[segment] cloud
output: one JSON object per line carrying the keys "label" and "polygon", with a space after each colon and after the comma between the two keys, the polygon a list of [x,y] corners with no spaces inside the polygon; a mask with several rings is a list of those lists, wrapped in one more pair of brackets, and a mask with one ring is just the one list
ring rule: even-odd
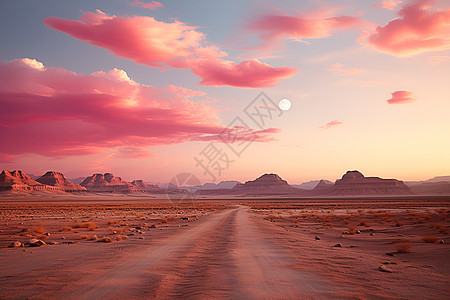
{"label": "cloud", "polygon": [[[82,17],[78,20],[71,20],[54,17],[48,17],[42,21],[50,27],[93,45],[107,49],[112,53],[117,56],[133,60],[137,63],[162,69],[166,67],[189,69],[203,80],[199,84],[217,86],[229,86],[245,88],[264,87],[274,86],[280,80],[291,76],[296,73],[296,69],[292,67],[275,67],[252,60],[237,64],[230,60],[223,59],[227,54],[216,46],[207,43],[205,35],[195,27],[187,25],[179,21],[169,23],[158,21],[151,17],[141,16],[127,18],[108,15],[98,9],[96,12],[84,12]],[[247,67],[249,65],[265,70],[260,75]]]}
{"label": "cloud", "polygon": [[430,51],[437,51],[450,49],[450,8],[442,9],[430,10],[435,2],[431,0],[417,0],[412,1],[405,5],[397,14],[401,18],[396,18],[384,26],[377,26],[374,31],[369,34],[368,38],[368,42],[372,47],[381,52],[401,57],[411,56]]}
{"label": "cloud", "polygon": [[319,127],[319,128],[326,129],[330,129],[338,126],[342,124],[342,122],[337,120],[333,120],[324,125]]}
{"label": "cloud", "polygon": [[235,64],[229,61],[221,60],[208,60],[206,61],[198,61],[192,68],[192,72],[203,79],[200,84],[211,86],[217,86],[230,85],[235,87],[250,88],[261,88],[274,86],[280,79],[292,77],[297,71],[295,68],[283,68],[285,67],[275,68],[270,66],[257,60],[249,60],[239,64]]}
{"label": "cloud", "polygon": [[[221,125],[215,109],[202,103],[194,102],[191,98],[208,98],[205,93],[171,85],[163,89],[138,83],[129,78],[125,71],[116,69],[106,72],[100,71],[88,75],[76,73],[61,68],[51,67],[47,68],[41,63],[32,59],[17,59],[6,63],[0,62],[0,131],[1,142],[0,153],[5,160],[10,155],[28,154],[33,153],[53,157],[79,156],[105,152],[108,149],[116,149],[116,154],[123,157],[127,155],[134,156],[147,155],[144,148],[155,145],[172,144],[204,139],[222,141],[219,134],[228,129]],[[262,133],[258,141],[268,141],[272,132]]]}
{"label": "cloud", "polygon": [[334,63],[329,69],[325,69],[328,71],[333,72],[338,75],[341,76],[352,76],[362,72],[364,70],[357,68],[345,68],[342,64],[338,63]]}
{"label": "cloud", "polygon": [[392,10],[402,3],[404,1],[394,0],[381,0],[379,1],[372,6],[378,8],[380,7]]}
{"label": "cloud", "polygon": [[414,93],[408,91],[402,90],[400,91],[396,91],[392,93],[391,92],[392,98],[387,100],[387,103],[390,104],[402,104],[411,102],[416,100]]}
{"label": "cloud", "polygon": [[133,0],[135,1],[129,2],[127,3],[132,6],[136,6],[144,8],[153,9],[165,7],[163,4],[157,1],[153,1],[149,3],[144,2],[137,0]]}
{"label": "cloud", "polygon": [[147,149],[143,147],[130,146],[126,146],[124,147],[117,147],[114,152],[113,157],[120,159],[141,159],[151,157],[153,156]]}
{"label": "cloud", "polygon": [[324,10],[318,12],[307,14],[300,16],[295,16],[276,14],[269,14],[260,16],[251,21],[247,24],[246,29],[257,33],[263,42],[257,49],[261,49],[273,47],[282,39],[288,39],[300,42],[305,42],[305,39],[316,39],[329,37],[335,31],[349,29],[364,22],[360,18],[353,16],[330,16],[330,10]]}

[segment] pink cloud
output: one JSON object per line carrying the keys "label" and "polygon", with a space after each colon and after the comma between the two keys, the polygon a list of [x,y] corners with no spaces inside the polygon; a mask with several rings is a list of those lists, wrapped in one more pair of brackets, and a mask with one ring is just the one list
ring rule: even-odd
{"label": "pink cloud", "polygon": [[246,27],[249,30],[259,33],[260,39],[265,43],[257,48],[261,49],[273,46],[280,40],[285,38],[305,43],[304,39],[316,39],[329,37],[335,31],[349,29],[364,22],[360,18],[353,16],[329,16],[329,10],[316,12],[299,16],[294,16],[274,14],[263,15],[251,21]]}
{"label": "pink cloud", "polygon": [[137,0],[136,0],[132,2],[128,2],[129,5],[134,6],[138,6],[144,8],[152,9],[161,8],[165,6],[161,3],[157,1],[153,1],[149,3],[144,2]]}
{"label": "pink cloud", "polygon": [[211,86],[215,86],[230,85],[235,87],[250,88],[261,88],[274,86],[280,79],[292,77],[297,71],[296,69],[283,67],[277,68],[272,67],[269,65],[256,60],[249,60],[236,65],[233,62],[224,60],[207,60],[205,61],[199,61],[191,67],[192,72],[203,79],[200,84]]}
{"label": "pink cloud", "polygon": [[377,26],[375,30],[368,36],[368,41],[370,45],[379,51],[401,57],[411,56],[430,51],[437,51],[450,49],[450,8],[442,9],[430,10],[435,2],[431,0],[416,0],[405,5],[397,14],[400,18],[396,18],[384,26]]}
{"label": "pink cloud", "polygon": [[338,126],[342,124],[342,122],[337,120],[333,120],[324,125],[318,128],[329,129],[330,129]]}
{"label": "pink cloud", "polygon": [[380,7],[392,10],[401,4],[404,1],[394,0],[381,0],[379,1],[372,6],[375,7]]}
{"label": "pink cloud", "polygon": [[[198,31],[196,27],[190,26],[178,21],[170,23],[158,21],[151,17],[139,16],[128,18],[108,15],[97,9],[96,13],[86,11],[79,20],[69,20],[56,17],[48,17],[42,21],[50,27],[93,45],[107,49],[117,56],[133,60],[137,63],[152,67],[163,68],[167,66],[174,68],[189,69],[203,80],[199,84],[216,86],[220,85],[246,88],[274,86],[280,80],[291,76],[296,73],[296,69],[292,67],[281,67],[277,68],[251,60],[237,64],[232,61],[221,59],[228,54],[217,47],[206,42],[204,34]],[[257,73],[246,66],[253,66],[264,72]]]}
{"label": "pink cloud", "polygon": [[[114,69],[108,72],[96,72],[88,75],[71,72],[62,68],[48,67],[33,59],[17,59],[7,63],[0,63],[0,131],[1,143],[0,152],[4,158],[14,155],[34,153],[52,157],[79,156],[104,152],[107,149],[116,149],[116,155],[127,154],[146,155],[144,148],[154,145],[182,143],[188,141],[205,139],[221,141],[220,134],[227,128],[221,125],[215,109],[207,105],[189,100],[195,97],[206,98],[205,93],[174,86],[163,88],[157,88],[135,82],[122,70]],[[268,132],[262,135],[260,141],[265,141],[272,132]]]}
{"label": "pink cloud", "polygon": [[326,69],[326,70],[334,73],[340,76],[352,76],[362,72],[364,70],[357,68],[345,68],[344,65],[343,65],[339,63],[335,63],[328,69]]}
{"label": "pink cloud", "polygon": [[396,91],[392,93],[391,92],[392,98],[387,100],[388,104],[402,104],[411,102],[416,100],[414,93],[407,91],[404,90],[400,91]]}

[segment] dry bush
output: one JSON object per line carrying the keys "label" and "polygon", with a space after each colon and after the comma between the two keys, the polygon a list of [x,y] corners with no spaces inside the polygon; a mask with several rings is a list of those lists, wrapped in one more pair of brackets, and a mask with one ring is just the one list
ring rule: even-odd
{"label": "dry bush", "polygon": [[361,219],[359,223],[359,226],[364,226],[369,227],[370,226],[365,219]]}
{"label": "dry bush", "polygon": [[90,236],[86,234],[82,235],[80,235],[80,238],[83,239],[89,240],[90,238]]}
{"label": "dry bush", "polygon": [[427,243],[433,243],[437,242],[438,238],[435,236],[422,236],[422,240]]}
{"label": "dry bush", "polygon": [[111,238],[107,237],[101,237],[103,238],[99,238],[97,241],[97,242],[110,243],[112,242]]}
{"label": "dry bush", "polygon": [[42,234],[46,233],[45,229],[43,224],[40,224],[39,226],[33,229],[33,232],[38,234]]}
{"label": "dry bush", "polygon": [[72,227],[66,226],[62,227],[59,231],[61,232],[68,231],[72,231]]}
{"label": "dry bush", "polygon": [[355,226],[351,226],[351,225],[347,227],[349,234],[355,234],[357,229],[357,227]]}
{"label": "dry bush", "polygon": [[90,240],[97,241],[98,239],[99,238],[95,235],[92,236],[88,239]]}
{"label": "dry bush", "polygon": [[109,225],[116,224],[118,223],[118,220],[111,220],[107,221],[108,226]]}
{"label": "dry bush", "polygon": [[97,228],[95,224],[92,222],[81,222],[83,223],[78,223],[73,226],[75,228],[87,228],[88,230],[93,231]]}
{"label": "dry bush", "polygon": [[395,243],[396,251],[399,253],[406,253],[411,251],[412,245],[410,241],[406,239],[401,239]]}
{"label": "dry bush", "polygon": [[146,216],[145,215],[138,213],[132,212],[131,215],[133,215],[138,218],[142,218]]}
{"label": "dry bush", "polygon": [[119,235],[116,237],[116,241],[121,241],[126,240],[129,238],[127,236],[123,235]]}
{"label": "dry bush", "polygon": [[164,218],[160,220],[160,223],[163,224],[167,223],[167,219]]}

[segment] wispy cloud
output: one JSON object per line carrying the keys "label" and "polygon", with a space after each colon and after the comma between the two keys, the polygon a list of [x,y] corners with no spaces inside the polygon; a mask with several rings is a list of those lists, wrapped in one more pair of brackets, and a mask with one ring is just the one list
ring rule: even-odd
{"label": "wispy cloud", "polygon": [[345,66],[340,63],[334,63],[330,68],[326,69],[326,70],[334,73],[340,76],[350,76],[355,75],[362,72],[364,70],[357,68],[349,68],[343,67]]}
{"label": "wispy cloud", "polygon": [[319,127],[319,128],[326,129],[330,129],[338,126],[344,123],[340,122],[342,121],[335,120],[333,120],[324,125]]}
{"label": "wispy cloud", "polygon": [[136,6],[144,8],[152,9],[161,8],[165,6],[160,2],[156,1],[153,1],[149,3],[137,0],[133,0],[135,1],[129,1],[128,4],[132,6]]}
{"label": "wispy cloud", "polygon": [[276,46],[280,40],[285,39],[307,43],[306,39],[317,39],[329,37],[333,32],[341,30],[347,30],[364,23],[359,17],[346,15],[338,16],[329,15],[335,10],[329,8],[311,13],[306,13],[295,16],[284,14],[266,14],[249,21],[245,29],[256,33],[263,42],[263,44],[254,48],[259,49],[264,49]]}
{"label": "wispy cloud", "polygon": [[391,10],[393,10],[402,3],[403,3],[403,1],[397,0],[379,0],[378,2],[373,5],[373,7],[381,8],[385,8]]}

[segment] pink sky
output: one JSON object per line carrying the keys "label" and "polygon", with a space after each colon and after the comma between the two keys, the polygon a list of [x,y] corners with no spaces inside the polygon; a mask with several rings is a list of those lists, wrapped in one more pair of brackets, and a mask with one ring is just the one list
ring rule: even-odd
{"label": "pink sky", "polygon": [[[179,172],[193,172],[204,182],[212,180],[195,161],[213,143],[221,152],[216,158],[228,157],[227,168],[215,174],[217,180],[249,180],[267,172],[277,173],[292,183],[323,178],[334,180],[350,169],[358,169],[368,175],[414,180],[450,174],[450,142],[445,137],[450,129],[450,87],[450,9],[445,1],[418,0],[412,1],[369,1],[365,4],[350,0],[338,6],[330,2],[244,2],[228,11],[219,4],[204,4],[208,13],[201,14],[193,7],[155,1],[122,1],[112,4],[106,1],[77,8],[57,6],[44,16],[48,3],[35,13],[36,18],[4,20],[13,31],[1,37],[7,45],[13,45],[12,38],[20,39],[21,51],[5,48],[0,63],[0,134],[1,138],[0,161],[5,169],[20,169],[37,175],[51,169],[61,171],[69,177],[87,176],[94,172],[112,172],[129,180],[136,179],[164,183]],[[37,43],[19,33],[22,28],[32,31],[34,25],[42,38]],[[292,101],[292,109],[282,112],[276,106],[283,97]],[[263,91],[270,97],[254,107],[246,107]],[[233,143],[225,144],[223,139],[234,132],[240,133]],[[258,112],[271,115],[262,126],[258,122]],[[10,3],[12,15],[19,13],[19,8]]]}

